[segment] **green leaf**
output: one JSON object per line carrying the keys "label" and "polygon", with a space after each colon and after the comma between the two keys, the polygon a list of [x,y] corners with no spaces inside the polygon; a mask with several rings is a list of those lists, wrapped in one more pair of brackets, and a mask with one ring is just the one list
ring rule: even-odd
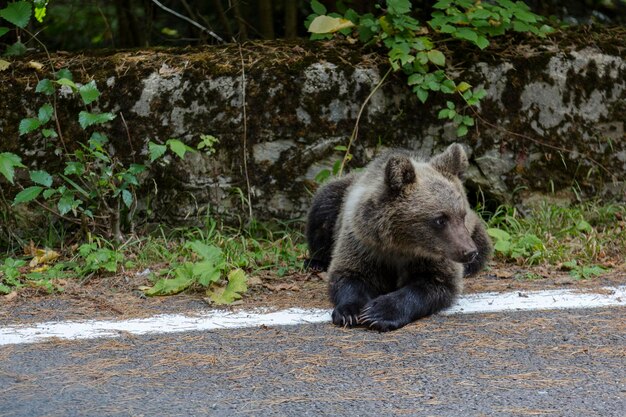
{"label": "green leaf", "polygon": [[68,86],[72,88],[73,91],[78,90],[78,87],[71,79],[63,77],[63,78],[58,79],[56,82],[57,84],[62,85]]}
{"label": "green leaf", "polygon": [[221,276],[221,269],[212,262],[205,261],[203,262],[199,262],[194,264],[192,270],[193,274],[197,281],[200,285],[206,288],[211,284],[218,281]]}
{"label": "green leaf", "polygon": [[511,239],[511,235],[505,231],[495,228],[488,228],[487,231],[488,235],[500,241],[510,241]]}
{"label": "green leaf", "polygon": [[422,84],[424,80],[424,76],[422,74],[416,73],[412,73],[408,78],[408,85],[413,85]]}
{"label": "green leaf", "polygon": [[32,181],[38,184],[42,185],[46,187],[50,187],[52,185],[53,179],[51,175],[45,171],[41,170],[37,171],[31,171],[30,173],[30,177]]}
{"label": "green leaf", "polygon": [[35,0],[34,3],[35,6],[34,15],[37,21],[41,23],[43,22],[43,18],[46,16],[46,7],[48,0]]}
{"label": "green leaf", "polygon": [[26,47],[22,42],[18,41],[13,44],[9,46],[5,49],[4,55],[7,56],[19,56],[23,55],[27,52],[27,48]]}
{"label": "green leaf", "polygon": [[166,143],[169,147],[180,159],[184,159],[185,154],[188,152],[195,152],[195,150],[177,139],[169,139]]}
{"label": "green leaf", "polygon": [[136,176],[127,171],[122,173],[121,172],[121,177],[123,180],[122,184],[125,185],[139,186]]}
{"label": "green leaf", "polygon": [[15,197],[12,205],[14,206],[18,204],[26,203],[31,201],[38,197],[41,192],[43,191],[43,187],[39,186],[33,186],[26,188],[17,194]]}
{"label": "green leaf", "polygon": [[583,279],[587,279],[592,277],[602,275],[605,271],[606,273],[606,269],[596,265],[592,265],[594,266],[585,266],[581,269],[581,273],[580,274]]}
{"label": "green leaf", "polygon": [[489,10],[483,9],[477,9],[468,14],[471,19],[487,19],[491,17],[491,13]]}
{"label": "green leaf", "polygon": [[498,252],[502,253],[506,255],[511,251],[511,242],[509,241],[503,240],[499,240],[495,243],[494,248],[494,250]]}
{"label": "green leaf", "polygon": [[65,79],[69,80],[73,80],[73,76],[71,72],[67,68],[63,68],[55,73],[55,76],[57,80]]}
{"label": "green leaf", "polygon": [[149,142],[148,146],[149,150],[150,163],[151,162],[153,162],[163,156],[167,150],[167,146],[154,143],[155,142]]}
{"label": "green leaf", "polygon": [[47,200],[52,196],[58,192],[57,190],[52,188],[47,188],[49,189],[44,190],[42,196]]}
{"label": "green leaf", "polygon": [[128,169],[128,173],[133,175],[137,175],[147,170],[147,167],[144,165],[138,164],[134,164],[133,162]]}
{"label": "green leaf", "polygon": [[48,103],[47,103],[40,107],[40,108],[38,112],[38,118],[42,125],[47,123],[51,118],[53,114],[53,110],[52,106]]}
{"label": "green leaf", "polygon": [[548,25],[543,24],[539,29],[540,35],[542,37],[543,37],[547,34],[552,33],[554,32],[554,28]]}
{"label": "green leaf", "polygon": [[415,92],[419,100],[423,103],[425,103],[427,99],[429,94],[428,91],[421,88],[418,88]]}
{"label": "green leaf", "polygon": [[583,232],[587,233],[591,233],[593,230],[592,226],[586,221],[581,219],[581,220],[577,222],[576,227],[577,230]]}
{"label": "green leaf", "polygon": [[441,0],[434,4],[432,7],[436,9],[440,9],[442,10],[450,8],[451,3],[455,0]]}
{"label": "green leaf", "polygon": [[10,29],[6,27],[0,27],[0,37],[7,33]]}
{"label": "green leaf", "polygon": [[577,261],[575,260],[568,260],[570,261],[566,261],[561,264],[563,268],[569,270],[575,268],[577,265]]}
{"label": "green leaf", "polygon": [[170,295],[179,293],[190,287],[194,282],[192,271],[192,263],[185,263],[184,265],[180,266],[174,270],[175,278],[169,279],[161,279],[157,281],[153,287],[145,290],[145,295],[149,296],[166,295]]}
{"label": "green leaf", "polygon": [[131,193],[127,190],[122,190],[122,199],[127,208],[130,208],[133,202],[133,197]]}
{"label": "green leaf", "polygon": [[445,108],[443,109],[441,109],[438,113],[438,119],[443,119],[448,118],[449,109]]}
{"label": "green leaf", "polygon": [[480,100],[486,96],[487,94],[486,90],[482,89],[478,90],[473,92],[473,96],[479,100]]}
{"label": "green leaf", "polygon": [[485,37],[481,35],[478,35],[475,43],[481,50],[484,49],[489,46],[490,43],[488,39]]}
{"label": "green leaf", "polygon": [[68,213],[73,210],[80,205],[80,202],[75,200],[73,192],[67,192],[62,195],[57,204],[57,208],[62,216]]}
{"label": "green leaf", "polygon": [[387,0],[387,9],[388,13],[397,15],[402,14],[408,14],[411,10],[411,4],[410,0]]}
{"label": "green leaf", "polygon": [[53,83],[48,79],[43,79],[38,82],[35,92],[39,93],[43,93],[46,95],[50,95],[54,94],[55,90]]}
{"label": "green leaf", "polygon": [[6,8],[0,10],[0,16],[11,23],[21,28],[25,28],[28,23],[30,19],[31,13],[31,6],[30,2],[26,1],[18,1],[13,3],[9,3]]}
{"label": "green leaf", "polygon": [[460,137],[465,136],[468,132],[468,128],[466,125],[462,125],[458,127],[456,133],[458,137]]}
{"label": "green leaf", "polygon": [[456,90],[462,93],[472,87],[471,86],[471,85],[466,82],[463,81],[457,85]]}
{"label": "green leaf", "polygon": [[189,248],[205,261],[209,261],[215,264],[218,264],[224,262],[224,257],[221,249],[213,245],[208,245],[200,241],[195,240],[185,244],[185,248]]}
{"label": "green leaf", "polygon": [[538,21],[537,20],[538,16],[531,12],[525,10],[517,9],[513,11],[514,16],[522,21],[530,23],[534,23]]}
{"label": "green leaf", "polygon": [[180,36],[178,30],[165,27],[161,29],[161,33],[162,33],[167,36],[174,37],[178,37]]}
{"label": "green leaf", "polygon": [[388,53],[392,64],[398,69],[397,61],[399,61],[402,66],[412,62],[415,58],[411,53],[411,47],[408,43],[404,42],[395,43]]}
{"label": "green leaf", "polygon": [[447,24],[443,24],[439,29],[440,32],[443,33],[449,34],[453,34],[458,30],[456,26],[454,26]]}
{"label": "green leaf", "polygon": [[206,154],[211,154],[215,152],[214,148],[215,144],[219,143],[219,139],[214,136],[204,134],[199,136],[201,140],[196,147],[199,150],[205,149]]}
{"label": "green leaf", "polygon": [[446,79],[442,81],[440,89],[443,92],[447,94],[451,94],[455,92],[456,90],[456,86],[453,80],[447,79]]}
{"label": "green leaf", "polygon": [[328,180],[328,179],[331,175],[331,171],[328,169],[322,169],[315,177],[315,181],[319,184],[321,184]]}
{"label": "green leaf", "polygon": [[244,271],[240,269],[235,269],[228,274],[228,284],[224,287],[213,290],[209,290],[207,293],[213,302],[218,305],[230,304],[236,300],[241,298],[241,294],[247,291],[247,278]]}
{"label": "green leaf", "polygon": [[434,49],[429,51],[428,50],[427,54],[429,61],[438,66],[444,66],[445,64],[445,56],[441,51]]}
{"label": "green leaf", "polygon": [[334,162],[332,170],[333,175],[338,175],[342,165],[342,159],[340,159]]}
{"label": "green leaf", "polygon": [[521,32],[527,32],[531,31],[532,28],[533,27],[522,21],[517,21],[517,20],[513,22],[513,27],[514,31]]}
{"label": "green leaf", "polygon": [[476,32],[469,28],[460,28],[455,32],[454,36],[460,39],[468,40],[469,41],[473,43],[477,43],[478,36]]}
{"label": "green leaf", "polygon": [[311,3],[311,7],[314,13],[318,15],[324,15],[328,12],[327,11],[326,7],[317,0],[312,0]]}
{"label": "green leaf", "polygon": [[26,118],[21,120],[18,129],[20,135],[26,134],[31,132],[37,129],[41,126],[41,122],[39,119],[35,118]]}
{"label": "green leaf", "polygon": [[337,32],[344,29],[353,27],[354,23],[347,19],[335,17],[325,16],[327,15],[322,15],[316,17],[311,23],[308,29],[309,32],[317,34],[321,34],[332,33]]}
{"label": "green leaf", "polygon": [[58,136],[55,130],[51,129],[42,129],[42,133],[45,138],[50,138],[50,137],[54,138],[58,137]]}
{"label": "green leaf", "polygon": [[98,99],[100,93],[97,88],[95,80],[93,80],[87,84],[82,85],[78,90],[85,105],[87,105]]}
{"label": "green leaf", "polygon": [[26,168],[21,162],[21,157],[12,153],[4,152],[0,154],[0,173],[12,184],[14,184],[14,168]]}
{"label": "green leaf", "polygon": [[64,174],[67,175],[76,175],[81,176],[84,172],[84,167],[83,163],[74,161],[66,162],[66,166],[64,170]]}
{"label": "green leaf", "polygon": [[65,193],[59,200],[57,204],[57,207],[61,215],[65,215],[67,213],[72,209],[74,202],[74,198],[72,193]]}
{"label": "green leaf", "polygon": [[104,146],[109,142],[108,137],[104,134],[100,132],[93,132],[88,141],[90,149],[102,152],[104,152]]}
{"label": "green leaf", "polygon": [[85,129],[90,126],[97,124],[102,124],[115,119],[116,115],[109,113],[90,113],[82,110],[79,114],[79,123],[83,129]]}

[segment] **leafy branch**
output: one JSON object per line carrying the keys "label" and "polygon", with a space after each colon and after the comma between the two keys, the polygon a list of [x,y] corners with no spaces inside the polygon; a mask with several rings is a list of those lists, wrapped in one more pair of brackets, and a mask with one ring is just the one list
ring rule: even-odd
{"label": "leafy branch", "polygon": [[[420,101],[425,104],[432,93],[459,95],[469,107],[477,106],[485,94],[484,90],[472,90],[471,85],[464,81],[457,82],[446,70],[447,57],[444,51],[436,48],[435,36],[443,42],[452,40],[466,42],[481,49],[488,48],[491,38],[512,31],[544,36],[554,30],[545,24],[542,17],[535,14],[522,1],[498,0],[483,2],[476,0],[442,0],[434,3],[430,21],[421,22],[412,16],[412,5],[410,0],[386,0],[386,8],[375,6],[382,12],[378,17],[370,13],[361,15],[349,8],[343,15],[336,13],[328,13],[326,7],[317,0],[311,0],[312,12],[305,23],[313,39],[329,39],[337,35],[360,41],[366,45],[382,45],[387,48],[389,62],[393,71],[402,71],[407,77],[407,83]],[[468,128],[474,125],[474,118],[457,109],[453,101],[447,101],[446,106],[438,112],[439,119],[449,119],[457,128],[457,137],[468,134]]]}

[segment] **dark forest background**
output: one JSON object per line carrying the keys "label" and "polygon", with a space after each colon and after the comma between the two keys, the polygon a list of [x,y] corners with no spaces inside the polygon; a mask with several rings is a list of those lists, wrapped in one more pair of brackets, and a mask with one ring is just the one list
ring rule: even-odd
{"label": "dark forest background", "polygon": [[[103,48],[129,48],[159,46],[181,46],[219,42],[218,37],[228,42],[260,39],[295,38],[308,36],[303,22],[311,12],[310,0],[90,0],[50,0],[43,25],[31,20],[31,32],[38,33],[38,38],[51,50],[73,50]],[[548,1],[526,0],[527,4],[537,13],[544,16],[551,16],[567,24],[623,24],[626,20],[626,0],[552,0]],[[367,0],[319,0],[330,12],[337,11],[342,13],[350,7],[360,14],[370,12],[376,14],[376,5],[384,5],[385,1]],[[415,16],[425,18],[430,15],[432,2],[414,0],[413,5]],[[30,47],[36,47],[36,43],[17,32],[1,38],[3,43],[10,44],[19,38]],[[198,24],[193,25],[174,13],[184,16]],[[198,27],[207,28],[212,34]]]}

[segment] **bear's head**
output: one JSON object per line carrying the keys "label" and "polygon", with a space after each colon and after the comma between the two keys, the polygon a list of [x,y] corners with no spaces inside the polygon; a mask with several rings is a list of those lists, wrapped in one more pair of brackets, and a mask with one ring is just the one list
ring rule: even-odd
{"label": "bear's head", "polygon": [[373,226],[380,242],[393,252],[435,258],[446,258],[457,262],[464,263],[472,261],[477,254],[477,248],[468,229],[473,227],[466,218],[470,209],[462,183],[462,179],[469,165],[466,153],[460,145],[454,143],[442,153],[434,157],[428,162],[418,162],[409,155],[401,153],[391,154],[385,165],[384,180],[378,205],[379,215]]}

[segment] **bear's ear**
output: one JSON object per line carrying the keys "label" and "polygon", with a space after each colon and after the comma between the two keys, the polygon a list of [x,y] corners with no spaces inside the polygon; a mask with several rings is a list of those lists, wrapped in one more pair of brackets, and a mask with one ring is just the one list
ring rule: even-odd
{"label": "bear's ear", "polygon": [[415,169],[411,161],[407,156],[395,155],[388,160],[385,170],[385,181],[387,185],[394,193],[398,193],[408,185],[416,182],[416,176]]}
{"label": "bear's ear", "polygon": [[455,176],[461,179],[463,179],[465,173],[469,166],[468,158],[462,146],[456,143],[451,145],[442,153],[433,157],[430,161],[430,165],[442,174]]}

